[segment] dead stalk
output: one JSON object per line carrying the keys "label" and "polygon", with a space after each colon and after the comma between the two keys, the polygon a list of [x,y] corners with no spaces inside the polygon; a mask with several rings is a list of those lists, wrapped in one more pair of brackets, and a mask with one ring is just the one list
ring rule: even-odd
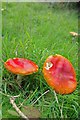
{"label": "dead stalk", "polygon": [[11,97],[10,100],[11,105],[12,103],[13,109],[14,107],[17,112],[21,117],[27,119],[25,120],[29,120],[27,116],[25,116],[17,106],[15,102],[14,103],[15,97]]}
{"label": "dead stalk", "polygon": [[34,101],[32,105],[33,105],[44,95],[50,91],[48,90],[42,94],[38,99]]}
{"label": "dead stalk", "polygon": [[61,114],[61,118],[63,118],[62,110],[59,103],[58,98],[55,91],[54,90],[54,95],[59,108]]}

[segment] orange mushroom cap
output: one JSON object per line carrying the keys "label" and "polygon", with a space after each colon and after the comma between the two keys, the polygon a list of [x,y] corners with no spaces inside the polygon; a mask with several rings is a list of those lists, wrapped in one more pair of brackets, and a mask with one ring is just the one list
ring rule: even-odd
{"label": "orange mushroom cap", "polygon": [[27,59],[21,58],[14,58],[12,59],[8,59],[4,64],[5,68],[9,71],[15,74],[26,75],[28,75],[38,71],[38,65],[37,65],[32,61]]}
{"label": "orange mushroom cap", "polygon": [[54,89],[57,93],[64,94],[68,94],[72,92],[76,89],[77,83],[76,78],[76,74],[74,69],[72,65],[68,59],[60,55],[57,55],[53,56],[49,56],[44,63],[43,67],[43,71],[44,77],[48,85]]}

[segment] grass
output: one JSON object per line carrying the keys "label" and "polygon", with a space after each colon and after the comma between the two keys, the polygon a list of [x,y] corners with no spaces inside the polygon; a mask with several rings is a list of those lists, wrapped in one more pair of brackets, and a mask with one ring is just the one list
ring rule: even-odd
{"label": "grass", "polygon": [[[4,94],[2,100],[3,100],[2,105],[2,112],[3,118],[12,118],[16,116],[11,116],[6,109],[9,110],[14,110],[11,105],[9,99],[10,98],[5,95],[9,95],[12,96],[20,94],[20,97],[15,100],[16,104],[20,106],[22,102],[24,106],[33,106],[39,110],[41,115],[40,117],[43,118],[61,118],[61,113],[60,108],[62,111],[63,118],[74,118],[72,119],[78,118],[78,112],[80,108],[79,106],[78,99],[78,95],[79,97],[78,91],[79,85],[78,85],[76,90],[71,94],[67,95],[64,95],[56,94],[58,99],[59,105],[57,102],[54,96],[54,92],[47,84],[44,79],[42,72],[43,63],[49,55],[60,54],[66,57],[70,60],[74,67],[76,71],[77,82],[78,80],[78,45],[77,38],[73,39],[69,32],[72,31],[78,32],[78,22],[77,11],[75,10],[62,9],[58,10],[57,9],[49,8],[49,4],[45,3],[3,3],[2,6],[5,9],[2,13],[2,33],[3,37],[2,42],[2,57],[3,61],[5,61],[10,58],[18,57],[22,57],[27,58],[34,61],[39,67],[39,72],[36,73],[28,76],[25,76],[22,80],[22,88],[20,89],[16,83],[15,81],[16,77],[14,74],[7,72],[3,65],[3,75],[2,90]],[[42,97],[34,104],[33,103],[42,95]],[[43,95],[47,90],[49,90],[49,92],[44,95]]]}

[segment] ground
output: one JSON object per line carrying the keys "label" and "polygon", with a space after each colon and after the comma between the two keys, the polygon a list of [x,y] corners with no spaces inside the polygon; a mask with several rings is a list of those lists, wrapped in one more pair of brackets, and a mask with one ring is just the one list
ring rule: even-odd
{"label": "ground", "polygon": [[[73,65],[76,72],[76,78],[78,82],[78,38],[76,37],[72,37],[69,32],[73,31],[76,32],[78,31],[78,18],[77,11],[72,9],[57,9],[49,6],[51,5],[47,3],[19,3],[15,2],[17,3],[3,3],[2,6],[3,9],[2,14],[2,59],[4,63],[8,58],[20,57],[27,58],[34,61],[39,67],[39,71],[38,72],[31,75],[22,77],[22,88],[20,88],[16,82],[16,75],[13,74],[9,72],[5,69],[3,63],[3,74],[2,91],[4,94],[2,98],[2,108],[3,118],[12,118],[17,116],[11,115],[9,111],[15,110],[14,109],[10,103],[8,95],[12,96],[20,94],[20,95],[15,101],[18,107],[23,103],[23,106],[31,106],[35,108],[40,111],[40,117],[43,118],[74,118],[72,119],[78,118],[79,105],[78,100],[78,90],[79,86],[78,84],[76,90],[72,93],[68,95],[61,95],[56,93],[55,97],[55,93],[47,84],[42,73],[43,64],[46,59],[49,55],[53,55],[58,54],[62,55],[68,59],[70,60],[70,61]],[[47,92],[45,91],[50,90]],[[57,95],[57,100],[56,98]]]}

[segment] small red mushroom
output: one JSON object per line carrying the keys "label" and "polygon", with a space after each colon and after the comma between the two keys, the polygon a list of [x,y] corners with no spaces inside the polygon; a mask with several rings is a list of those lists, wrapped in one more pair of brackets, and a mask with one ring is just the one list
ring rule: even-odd
{"label": "small red mushroom", "polygon": [[26,75],[28,75],[38,71],[38,66],[32,61],[27,59],[21,58],[14,58],[12,59],[8,59],[4,64],[5,68],[9,71],[15,74]]}
{"label": "small red mushroom", "polygon": [[68,59],[60,55],[56,54],[57,55],[53,56],[52,55],[48,57],[44,63],[43,67],[43,71],[44,77],[48,85],[56,91],[57,93],[62,94],[67,94],[71,93],[76,89],[77,83],[76,78],[76,74],[74,69],[72,65]]}
{"label": "small red mushroom", "polygon": [[[34,73],[38,71],[38,65],[37,65],[32,61],[27,59],[21,58],[15,58],[11,59],[12,58],[9,59],[5,62],[4,63],[5,68],[9,71],[15,74],[20,75],[28,75]],[[16,77],[19,79],[20,79],[20,76]]]}

